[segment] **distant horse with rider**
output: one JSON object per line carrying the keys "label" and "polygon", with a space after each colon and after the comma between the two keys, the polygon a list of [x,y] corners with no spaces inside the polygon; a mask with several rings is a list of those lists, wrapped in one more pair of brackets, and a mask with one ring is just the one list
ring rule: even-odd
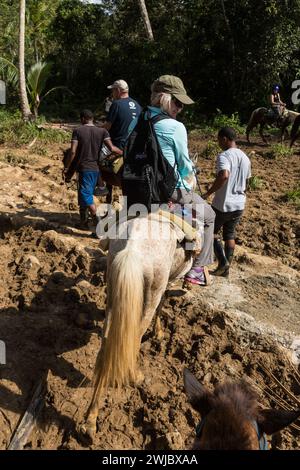
{"label": "distant horse with rider", "polygon": [[287,127],[292,124],[295,120],[300,114],[294,111],[284,109],[282,113],[279,117],[275,116],[272,110],[268,109],[264,107],[256,108],[252,113],[246,129],[247,140],[250,144],[250,133],[255,127],[259,126],[259,133],[263,141],[267,144],[267,141],[263,133],[264,129],[267,125],[271,125],[275,126],[280,129],[280,139],[283,143],[284,136],[287,132]]}

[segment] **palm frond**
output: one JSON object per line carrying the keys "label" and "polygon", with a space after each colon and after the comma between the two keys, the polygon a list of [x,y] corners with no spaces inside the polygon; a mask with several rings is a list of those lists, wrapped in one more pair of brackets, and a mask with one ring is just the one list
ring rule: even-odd
{"label": "palm frond", "polygon": [[17,87],[18,83],[19,75],[18,69],[12,62],[7,59],[3,57],[0,57],[0,78],[2,79],[8,84],[12,85],[13,87]]}
{"label": "palm frond", "polygon": [[52,63],[42,62],[37,62],[31,66],[27,74],[27,85],[31,95],[37,96],[42,94],[43,90],[45,89],[46,83],[50,75],[50,72],[52,67]]}
{"label": "palm frond", "polygon": [[54,91],[58,90],[59,89],[63,90],[71,94],[73,94],[73,93],[68,87],[64,86],[57,86],[53,88],[46,92],[40,99],[41,102],[47,95],[48,95]]}

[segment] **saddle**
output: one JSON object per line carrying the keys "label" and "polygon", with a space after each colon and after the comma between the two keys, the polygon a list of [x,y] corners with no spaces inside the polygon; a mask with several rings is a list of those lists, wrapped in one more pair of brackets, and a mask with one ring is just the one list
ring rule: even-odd
{"label": "saddle", "polygon": [[113,154],[104,143],[99,153],[98,163],[100,170],[103,170],[109,173],[116,174],[119,172],[122,167],[124,163],[123,157],[118,155]]}
{"label": "saddle", "polygon": [[99,161],[99,167],[100,169],[113,174],[118,174],[124,163],[123,158],[124,157],[120,156],[113,155],[107,157],[101,161]]}
{"label": "saddle", "polygon": [[[193,227],[181,217],[173,213],[159,209],[157,212],[153,212],[148,215],[148,219],[153,220],[164,221],[168,221],[173,229],[178,243],[183,245],[186,251],[192,252],[192,256],[198,255],[201,250],[202,246],[202,241],[197,230]],[[100,247],[104,252],[108,251],[109,247],[110,237],[110,230],[115,230],[115,225],[119,225],[123,222],[131,220],[137,217],[133,216],[125,219],[118,219],[109,229],[107,223],[107,229],[105,235],[101,236],[100,241]]]}

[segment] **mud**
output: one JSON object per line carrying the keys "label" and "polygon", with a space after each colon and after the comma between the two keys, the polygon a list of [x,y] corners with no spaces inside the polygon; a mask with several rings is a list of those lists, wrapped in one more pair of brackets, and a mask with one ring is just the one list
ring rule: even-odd
{"label": "mud", "polygon": [[[300,334],[298,254],[300,222],[296,206],[281,199],[284,193],[295,186],[299,173],[299,155],[268,162],[263,156],[264,146],[243,147],[251,154],[253,173],[264,179],[264,188],[249,193],[247,209],[240,227],[237,252],[229,279],[218,278],[207,288],[183,289],[181,281],[169,286],[160,315],[165,336],[159,341],[151,329],[145,336],[141,347],[140,362],[146,380],[139,386],[129,387],[116,396],[110,393],[102,399],[95,442],[89,447],[95,449],[177,449],[190,447],[198,417],[187,402],[183,389],[182,371],[184,366],[189,367],[208,388],[227,379],[246,377],[252,386],[258,386],[262,407],[277,407],[276,402],[267,393],[269,387],[293,406],[290,398],[272,384],[262,365],[270,370],[299,399],[300,387],[295,370],[299,361]],[[6,343],[7,364],[0,366],[0,449],[6,449],[41,377],[48,373],[46,401],[37,421],[37,426],[26,444],[26,449],[77,449],[88,448],[77,436],[77,425],[82,420],[91,396],[91,381],[96,358],[100,345],[105,312],[105,258],[99,249],[97,240],[74,227],[78,220],[75,185],[68,189],[60,184],[60,147],[48,146],[43,155],[35,154],[33,149],[13,149],[14,154],[23,156],[26,162],[16,167],[1,161],[0,168],[3,183],[0,189],[0,339]],[[300,439],[299,431],[292,427],[269,440],[273,449],[299,449]],[[213,178],[214,160],[200,159],[202,188]],[[205,143],[192,140],[192,149],[199,152]],[[0,156],[9,151],[1,147]]]}

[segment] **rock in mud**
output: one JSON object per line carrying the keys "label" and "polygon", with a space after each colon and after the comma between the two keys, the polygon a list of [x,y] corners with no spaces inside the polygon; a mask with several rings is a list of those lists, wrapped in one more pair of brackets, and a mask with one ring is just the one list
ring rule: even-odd
{"label": "rock in mud", "polygon": [[184,444],[183,439],[181,435],[178,431],[174,431],[168,433],[163,436],[159,437],[156,442],[156,446],[157,450],[181,450],[184,448]]}

